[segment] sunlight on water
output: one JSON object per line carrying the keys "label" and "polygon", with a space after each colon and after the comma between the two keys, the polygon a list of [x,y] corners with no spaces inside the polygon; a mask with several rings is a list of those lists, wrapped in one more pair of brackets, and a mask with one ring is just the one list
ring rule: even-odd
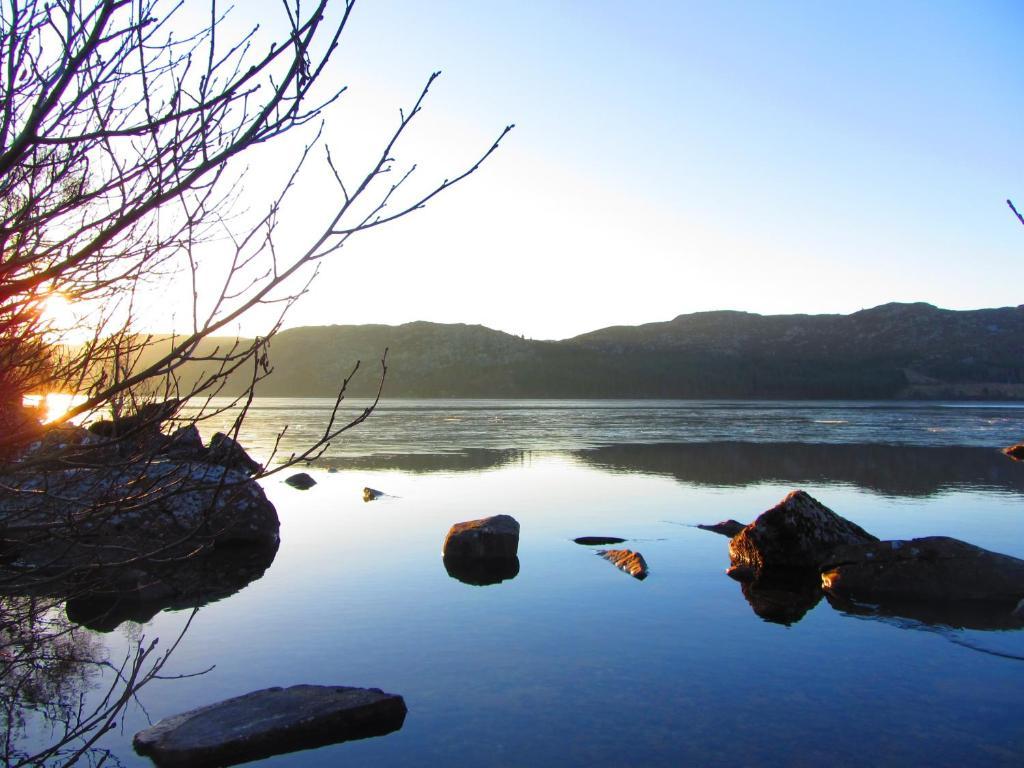
{"label": "sunlight on water", "polygon": [[[86,401],[85,395],[75,395],[63,393],[50,393],[45,395],[28,395],[23,398],[23,404],[28,407],[42,409],[43,415],[42,420],[46,423],[52,422],[64,415],[72,408]],[[85,415],[75,418],[76,422],[81,420]]]}

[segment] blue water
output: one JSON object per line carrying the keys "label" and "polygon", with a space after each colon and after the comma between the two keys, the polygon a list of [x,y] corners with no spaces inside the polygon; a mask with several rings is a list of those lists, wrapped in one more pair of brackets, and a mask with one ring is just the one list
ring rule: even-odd
{"label": "blue water", "polygon": [[[264,484],[282,519],[282,546],[265,576],[229,598],[202,607],[165,669],[167,675],[215,669],[195,678],[155,681],[144,688],[122,725],[102,742],[126,765],[149,764],[131,753],[130,736],[149,721],[265,686],[311,683],[371,686],[404,695],[410,712],[401,730],[388,736],[265,760],[267,766],[373,765],[560,766],[623,765],[1019,765],[1024,749],[1024,660],[1024,632],[969,629],[842,613],[822,600],[789,625],[767,621],[753,611],[737,583],[727,578],[727,539],[692,526],[732,517],[747,522],[797,486],[883,539],[945,534],[1024,558],[1024,469],[994,450],[1024,436],[1024,409],[1001,405],[826,403],[402,401],[381,409],[308,468],[319,485],[300,493],[273,476]],[[504,512],[521,522],[520,573],[513,579],[484,588],[450,579],[440,560],[441,543],[451,523]],[[285,424],[284,456],[323,427],[327,401],[257,400],[241,439],[265,460]],[[651,577],[637,582],[571,540],[581,535],[616,535],[646,557]],[[189,614],[171,611],[98,637],[115,660],[142,636],[171,641]],[[389,494],[371,504],[361,500],[364,485]]]}

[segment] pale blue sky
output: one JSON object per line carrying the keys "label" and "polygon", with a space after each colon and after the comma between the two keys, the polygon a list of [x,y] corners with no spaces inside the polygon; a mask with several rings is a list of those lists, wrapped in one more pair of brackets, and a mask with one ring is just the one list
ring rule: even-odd
{"label": "pale blue sky", "polygon": [[[950,308],[1014,305],[1024,302],[1024,230],[1005,207],[1005,197],[1024,199],[1024,4],[1017,2],[702,2],[432,2],[360,0],[330,77],[351,89],[327,123],[331,146],[348,146],[353,166],[379,126],[410,102],[432,69],[444,70],[404,158],[419,162],[424,175],[442,177],[469,161],[509,121],[518,126],[494,160],[449,195],[388,230],[365,235],[331,263],[287,324],[432,321],[477,323],[537,338],[561,338],[601,326],[658,321],[691,311],[726,308],[768,313],[851,311],[889,301],[926,301]],[[296,242],[314,225],[323,191],[314,183],[299,194]],[[274,3],[253,3],[247,19]]]}

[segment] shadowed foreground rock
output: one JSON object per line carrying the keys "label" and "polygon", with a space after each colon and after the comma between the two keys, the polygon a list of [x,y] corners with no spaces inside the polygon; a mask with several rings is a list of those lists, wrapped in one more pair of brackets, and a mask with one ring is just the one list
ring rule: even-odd
{"label": "shadowed foreground rock", "polygon": [[857,600],[881,602],[886,600],[952,603],[961,602],[985,602],[1004,605],[1007,616],[1024,596],[1024,560],[997,553],[948,537],[927,537],[905,541],[886,541],[863,545],[841,547],[834,552],[822,573],[822,587],[831,593]]}
{"label": "shadowed foreground rock", "polygon": [[610,562],[618,568],[639,580],[643,580],[647,577],[648,573],[647,565],[643,557],[640,553],[629,550],[604,550],[597,553],[602,557]]}
{"label": "shadowed foreground rock", "polygon": [[716,533],[732,538],[742,531],[747,526],[733,519],[729,519],[715,524],[699,524],[696,526],[700,529]]}
{"label": "shadowed foreground rock", "polygon": [[443,545],[443,556],[448,559],[510,559],[517,556],[520,527],[518,522],[509,515],[499,515],[491,517],[459,523],[452,526],[447,535]]}
{"label": "shadowed foreground rock", "polygon": [[133,745],[138,753],[152,758],[160,768],[183,766],[194,768],[233,765],[284,753],[386,734],[402,728],[407,709],[402,697],[377,690],[336,686],[297,685],[287,688],[272,688],[258,691],[167,718],[134,736]]}
{"label": "shadowed foreground rock", "polygon": [[605,546],[613,544],[618,544],[623,543],[627,540],[621,538],[615,537],[587,536],[574,538],[575,543],[586,546],[592,546],[596,545]]}
{"label": "shadowed foreground rock", "polygon": [[302,472],[291,475],[283,481],[290,486],[299,490],[308,490],[317,484],[316,480],[307,473]]}
{"label": "shadowed foreground rock", "polygon": [[797,490],[788,494],[779,504],[763,513],[730,540],[729,551],[733,566],[750,569],[755,575],[765,569],[819,569],[835,548],[841,545],[877,542],[876,538],[855,524],[839,516],[803,491]]}

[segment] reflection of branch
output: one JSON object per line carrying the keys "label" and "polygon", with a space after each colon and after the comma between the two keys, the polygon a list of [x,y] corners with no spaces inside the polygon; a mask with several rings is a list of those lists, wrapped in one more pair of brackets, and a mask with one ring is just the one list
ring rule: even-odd
{"label": "reflection of branch", "polygon": [[1023,226],[1024,224],[1024,216],[1020,213],[1018,211],[1011,200],[1007,199],[1006,203]]}
{"label": "reflection of branch", "polygon": [[[3,747],[5,765],[16,768],[57,763],[67,766],[86,756],[97,757],[97,766],[111,757],[110,753],[96,747],[97,741],[117,724],[129,702],[135,700],[143,687],[154,679],[180,679],[204,674],[214,667],[196,673],[164,676],[159,674],[188,631],[199,609],[193,610],[173,643],[162,655],[154,655],[159,641],[140,638],[119,666],[93,658],[72,646],[70,654],[61,654],[60,638],[75,636],[76,629],[66,621],[55,619],[56,605],[43,603],[33,607],[31,616],[19,619],[18,627],[29,634],[19,637],[5,637],[0,653],[5,658],[16,658],[14,665],[4,665],[0,685],[6,710],[4,714],[8,725],[20,722],[24,728],[26,715],[45,716],[51,724],[61,723],[61,733],[56,741],[40,752],[29,754],[17,748],[19,734],[9,727]],[[40,673],[39,658],[46,658],[56,674],[57,689],[50,694],[59,698],[36,703],[27,697],[33,687],[28,682],[29,676]],[[70,678],[89,668],[107,668],[114,677],[95,703],[87,706],[90,690],[73,688],[76,683],[86,683],[85,677]],[[21,649],[39,649],[28,655],[20,654]],[[58,703],[60,697],[69,697],[68,705]],[[2,625],[6,633],[12,627],[6,622]],[[64,690],[63,685],[71,685],[73,690]]]}

